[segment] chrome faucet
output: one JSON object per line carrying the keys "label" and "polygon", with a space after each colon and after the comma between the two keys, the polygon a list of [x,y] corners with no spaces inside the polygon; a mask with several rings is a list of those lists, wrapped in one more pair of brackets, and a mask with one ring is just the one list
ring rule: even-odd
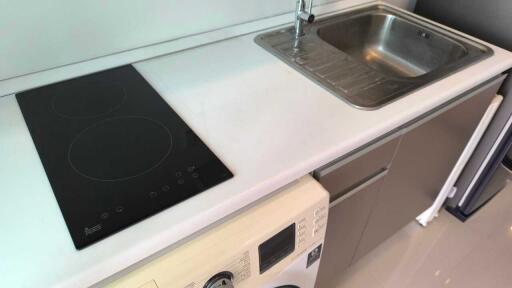
{"label": "chrome faucet", "polygon": [[296,4],[295,19],[295,38],[299,38],[304,35],[303,25],[306,23],[313,23],[315,19],[315,17],[312,13],[313,0],[309,0],[309,3],[307,11],[305,1],[307,0],[297,0]]}

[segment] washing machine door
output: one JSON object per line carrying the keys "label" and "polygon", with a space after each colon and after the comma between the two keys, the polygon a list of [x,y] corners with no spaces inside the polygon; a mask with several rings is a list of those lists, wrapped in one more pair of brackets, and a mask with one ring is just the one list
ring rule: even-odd
{"label": "washing machine door", "polygon": [[[322,243],[318,243],[301,255],[287,267],[280,272],[274,279],[262,287],[265,288],[314,288],[318,271],[320,261],[320,257],[315,257],[314,261],[311,260],[311,255],[316,255],[321,252]],[[310,260],[308,264],[308,255]]]}

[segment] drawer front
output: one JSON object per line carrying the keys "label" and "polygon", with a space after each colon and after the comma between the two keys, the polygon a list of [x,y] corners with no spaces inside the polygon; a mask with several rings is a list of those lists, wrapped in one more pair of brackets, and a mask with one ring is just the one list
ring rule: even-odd
{"label": "drawer front", "polygon": [[316,287],[334,287],[337,279],[341,273],[351,265],[368,219],[375,204],[385,175],[387,174],[387,169],[371,178],[343,196],[335,200],[330,205],[329,214],[327,225],[326,238],[324,244],[324,250],[318,274]]}
{"label": "drawer front", "polygon": [[367,152],[363,152],[363,155],[359,155],[354,159],[348,159],[329,164],[315,171],[315,175],[318,180],[331,195],[331,201],[341,197],[374,176],[385,170],[389,167],[399,141],[399,137],[390,140]]}

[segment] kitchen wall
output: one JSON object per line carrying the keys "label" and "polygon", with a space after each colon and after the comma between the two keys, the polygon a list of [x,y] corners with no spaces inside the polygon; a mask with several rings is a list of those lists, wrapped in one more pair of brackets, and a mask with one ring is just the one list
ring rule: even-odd
{"label": "kitchen wall", "polygon": [[[238,24],[244,23],[293,11],[295,7],[295,0],[139,0],[52,0],[48,1],[28,0],[0,0],[0,58],[3,62],[0,66],[0,81],[29,74],[138,48]],[[408,8],[412,0],[388,0],[394,4]],[[341,0],[314,0],[315,6]],[[18,83],[23,80],[16,79],[16,85],[23,87]],[[11,91],[17,90],[9,88],[4,90]]]}
{"label": "kitchen wall", "polygon": [[[512,26],[512,0],[452,0],[448,1],[444,0],[419,0],[417,8],[418,13],[439,22],[504,48],[512,51],[512,33],[509,31]],[[464,10],[460,11],[461,6]]]}
{"label": "kitchen wall", "polygon": [[[0,66],[0,80],[75,62],[81,61],[122,51],[220,28],[292,11],[295,7],[295,0],[129,0],[52,0],[48,1],[30,0],[0,0],[0,58],[3,62]],[[338,0],[315,0],[315,4],[334,2]]]}

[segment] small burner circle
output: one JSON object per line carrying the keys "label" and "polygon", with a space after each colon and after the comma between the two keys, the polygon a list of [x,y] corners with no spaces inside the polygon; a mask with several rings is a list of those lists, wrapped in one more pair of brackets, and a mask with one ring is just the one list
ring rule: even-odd
{"label": "small burner circle", "polygon": [[118,117],[105,120],[85,129],[72,141],[68,153],[69,163],[76,172],[84,177],[98,181],[118,181],[140,176],[149,172],[157,167],[165,160],[172,150],[172,137],[170,131],[161,123],[145,117]]}
{"label": "small burner circle", "polygon": [[55,93],[52,99],[52,107],[55,112],[62,117],[69,118],[90,118],[97,117],[108,114],[119,108],[124,102],[126,98],[126,93],[123,87],[113,82],[101,81],[75,81],[67,83],[62,83]]}

